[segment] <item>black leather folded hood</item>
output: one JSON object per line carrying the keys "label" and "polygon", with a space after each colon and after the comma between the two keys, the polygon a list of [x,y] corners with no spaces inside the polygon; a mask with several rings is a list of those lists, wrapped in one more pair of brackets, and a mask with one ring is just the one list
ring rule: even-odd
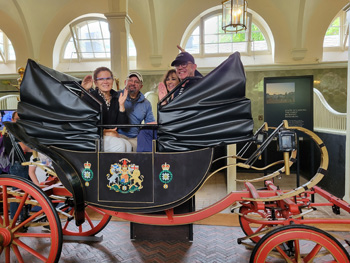
{"label": "black leather folded hood", "polygon": [[183,93],[168,104],[160,107],[158,114],[159,129],[158,130],[158,149],[165,152],[174,151],[185,151],[221,145],[225,145],[250,140],[253,135],[253,122],[251,114],[251,101],[245,97],[245,87],[246,81],[244,69],[240,59],[240,55],[237,51],[215,69],[203,78],[190,84]]}
{"label": "black leather folded hood", "polygon": [[76,93],[72,91],[70,86],[78,85],[79,79],[73,77],[43,66],[29,59],[27,64],[22,82],[20,88],[20,101],[18,104],[18,112],[20,119],[18,122],[25,130],[28,135],[34,137],[41,143],[47,145],[53,145],[61,148],[73,150],[95,150],[95,145],[96,139],[99,139],[97,124],[99,120],[99,112],[83,101]]}

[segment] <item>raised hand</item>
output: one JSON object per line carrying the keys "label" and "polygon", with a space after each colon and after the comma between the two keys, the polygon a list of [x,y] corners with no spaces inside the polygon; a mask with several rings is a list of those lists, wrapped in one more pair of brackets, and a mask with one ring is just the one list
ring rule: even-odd
{"label": "raised hand", "polygon": [[82,82],[81,86],[87,91],[92,87],[93,83],[93,79],[92,75],[88,75],[86,76],[85,76]]}
{"label": "raised hand", "polygon": [[119,93],[119,99],[118,97],[119,107],[119,111],[124,112],[125,110],[125,102],[127,98],[128,94],[128,90],[126,89],[125,89]]}
{"label": "raised hand", "polygon": [[167,88],[165,86],[163,82],[160,82],[158,86],[158,96],[159,100],[161,100],[166,96],[168,92],[167,93]]}

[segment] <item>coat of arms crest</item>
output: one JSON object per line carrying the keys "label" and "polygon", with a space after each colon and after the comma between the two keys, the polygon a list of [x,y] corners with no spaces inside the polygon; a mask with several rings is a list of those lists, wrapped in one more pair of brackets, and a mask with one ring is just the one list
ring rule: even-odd
{"label": "coat of arms crest", "polygon": [[134,193],[135,191],[139,191],[143,188],[142,184],[144,177],[141,173],[138,165],[133,164],[129,164],[130,162],[128,159],[124,158],[117,163],[111,164],[110,170],[110,174],[107,174],[108,183],[107,187],[111,190],[122,193]]}

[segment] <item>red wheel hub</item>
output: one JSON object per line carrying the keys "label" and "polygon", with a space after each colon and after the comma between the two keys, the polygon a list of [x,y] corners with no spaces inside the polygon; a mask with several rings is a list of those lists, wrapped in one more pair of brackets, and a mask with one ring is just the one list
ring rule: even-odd
{"label": "red wheel hub", "polygon": [[5,228],[0,228],[0,242],[1,246],[6,247],[12,243],[13,237],[12,233],[9,229]]}

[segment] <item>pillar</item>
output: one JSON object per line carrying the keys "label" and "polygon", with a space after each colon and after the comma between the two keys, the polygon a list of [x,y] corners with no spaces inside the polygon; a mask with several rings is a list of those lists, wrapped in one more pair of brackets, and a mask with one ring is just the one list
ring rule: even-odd
{"label": "pillar", "polygon": [[128,16],[127,12],[113,12],[105,14],[109,24],[110,36],[111,58],[111,70],[116,76],[119,80],[121,90],[124,86],[124,81],[126,78],[129,71],[128,52],[128,38],[130,30],[129,26],[132,22],[131,18]]}
{"label": "pillar", "polygon": [[[346,130],[346,138],[345,159],[345,195],[343,199],[348,202],[350,202],[350,115],[348,114],[347,113]],[[347,83],[347,111],[349,114],[350,108],[350,57],[350,48],[348,51],[348,62]],[[344,11],[346,11],[346,16],[348,25],[350,22],[350,5],[348,5]]]}

